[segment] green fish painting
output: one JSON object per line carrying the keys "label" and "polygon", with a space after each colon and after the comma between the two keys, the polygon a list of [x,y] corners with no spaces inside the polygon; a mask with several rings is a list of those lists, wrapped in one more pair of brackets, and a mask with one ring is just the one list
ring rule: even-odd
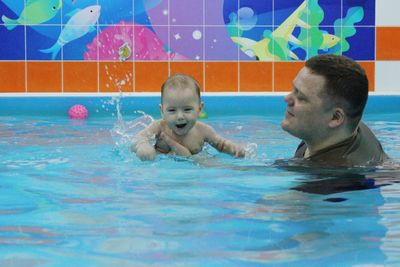
{"label": "green fish painting", "polygon": [[4,25],[8,30],[12,30],[18,25],[35,25],[43,23],[53,18],[58,12],[62,6],[62,0],[28,0],[25,7],[17,19],[11,19],[3,15],[1,19],[4,23]]}

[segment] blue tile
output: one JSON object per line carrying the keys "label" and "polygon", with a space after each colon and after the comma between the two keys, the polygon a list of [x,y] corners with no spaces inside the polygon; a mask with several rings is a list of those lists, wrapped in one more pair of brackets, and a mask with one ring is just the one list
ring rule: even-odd
{"label": "blue tile", "polygon": [[350,43],[350,49],[342,54],[357,60],[375,60],[375,27],[356,27],[356,34],[346,40]]}

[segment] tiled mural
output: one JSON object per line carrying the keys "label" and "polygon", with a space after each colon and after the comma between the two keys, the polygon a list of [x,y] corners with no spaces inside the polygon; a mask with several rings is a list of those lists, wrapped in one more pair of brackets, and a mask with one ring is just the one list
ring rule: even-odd
{"label": "tiled mural", "polygon": [[129,92],[158,92],[160,85],[167,76],[176,72],[186,72],[198,79],[206,92],[274,92],[290,90],[290,82],[305,60],[314,55],[325,53],[344,54],[360,62],[365,68],[373,83],[375,78],[375,61],[382,52],[375,50],[379,31],[376,26],[376,11],[375,0],[292,0],[288,1],[264,0],[118,0],[0,0],[0,39],[0,92],[114,92],[118,90]]}

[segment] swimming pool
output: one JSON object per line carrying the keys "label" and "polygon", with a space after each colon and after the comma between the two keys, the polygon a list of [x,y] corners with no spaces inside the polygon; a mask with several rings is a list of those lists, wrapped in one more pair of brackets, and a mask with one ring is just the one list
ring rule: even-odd
{"label": "swimming pool", "polygon": [[[66,98],[20,98],[0,97],[0,266],[322,266],[394,266],[400,264],[400,174],[398,161],[400,157],[400,96],[372,96],[369,100],[364,120],[377,135],[394,164],[375,169],[339,170],[294,170],[277,166],[275,159],[290,159],[299,141],[280,129],[280,123],[285,106],[282,97],[221,97],[203,97],[208,115],[207,121],[221,134],[247,146],[253,153],[249,159],[235,159],[207,147],[198,159],[186,159],[161,156],[154,162],[141,162],[128,152],[128,138],[151,118],[135,111],[140,110],[158,119],[158,97]],[[86,104],[91,114],[86,122],[67,119],[66,112],[69,106],[78,103]],[[117,106],[121,108],[122,118],[117,111]]]}

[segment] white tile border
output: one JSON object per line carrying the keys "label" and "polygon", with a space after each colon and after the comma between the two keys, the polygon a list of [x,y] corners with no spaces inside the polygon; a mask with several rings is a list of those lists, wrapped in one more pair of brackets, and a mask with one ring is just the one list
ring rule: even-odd
{"label": "white tile border", "polygon": [[392,94],[390,93],[400,94],[400,84],[398,78],[398,74],[400,67],[400,61],[375,61],[375,92],[379,94]]}
{"label": "white tile border", "polygon": [[375,1],[376,5],[375,9],[376,19],[376,27],[383,26],[400,26],[400,16],[398,15],[400,8],[400,1],[398,0],[377,0]]}

